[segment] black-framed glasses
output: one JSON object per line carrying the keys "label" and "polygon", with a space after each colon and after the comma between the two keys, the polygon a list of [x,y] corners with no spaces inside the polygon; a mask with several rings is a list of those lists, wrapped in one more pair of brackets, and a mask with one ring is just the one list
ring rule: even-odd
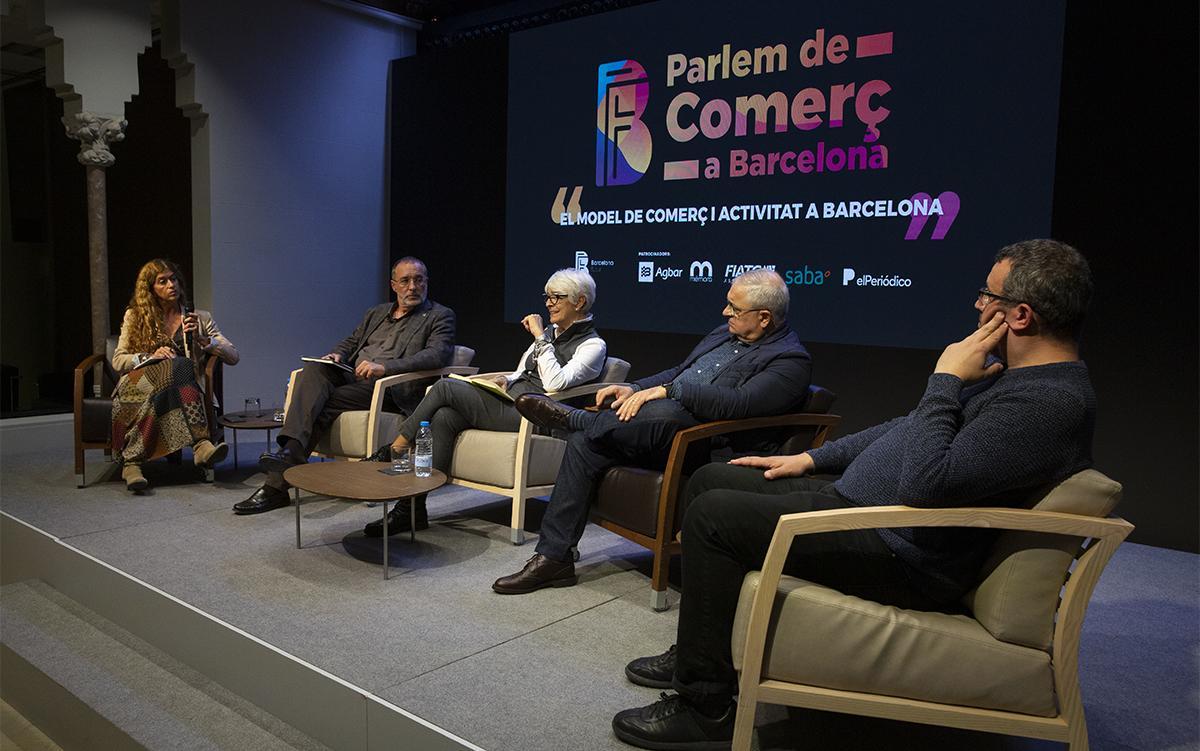
{"label": "black-framed glasses", "polygon": [[1025,301],[1019,300],[996,293],[992,292],[985,287],[977,290],[977,301],[982,300],[986,306],[992,301],[1000,301],[1009,303],[1015,305],[1025,303]]}
{"label": "black-framed glasses", "polygon": [[547,304],[557,304],[564,300],[568,300],[569,295],[565,293],[544,293],[542,296],[544,300]]}
{"label": "black-framed glasses", "polygon": [[724,309],[732,312],[732,317],[740,317],[740,316],[750,312],[756,312],[763,309],[741,309],[728,301]]}

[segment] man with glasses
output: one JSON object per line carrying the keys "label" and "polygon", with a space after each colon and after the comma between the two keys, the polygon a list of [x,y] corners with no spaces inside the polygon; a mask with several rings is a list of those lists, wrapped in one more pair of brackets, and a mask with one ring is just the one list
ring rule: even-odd
{"label": "man with glasses", "polygon": [[492,589],[499,594],[524,594],[546,587],[570,586],[576,583],[572,550],[581,538],[598,481],[609,467],[630,462],[662,467],[676,432],[706,421],[774,415],[789,412],[803,405],[810,381],[810,357],[786,322],[790,294],[782,279],[773,270],[755,270],[737,277],[727,291],[724,323],[705,337],[680,365],[638,381],[632,386],[607,386],[596,394],[596,405],[612,407],[596,412],[572,409],[542,395],[526,394],[516,400],[516,410],[539,427],[570,431],[567,447],[543,521],[535,553],[520,571],[496,580]]}
{"label": "man with glasses", "polygon": [[[377,378],[398,373],[436,369],[449,365],[453,354],[456,321],[454,311],[427,299],[428,273],[425,264],[415,257],[403,257],[392,266],[390,284],[397,300],[371,307],[353,333],[335,346],[325,359],[352,367],[352,371],[321,363],[307,363],[295,382],[288,412],[276,439],[280,450],[263,453],[259,465],[267,474],[267,481],[247,499],[234,505],[234,512],[241,515],[260,513],[290,505],[283,474],[289,467],[305,463],[317,441],[343,411],[368,409]],[[408,415],[416,406],[431,381],[415,381],[388,388],[385,404],[390,411]]]}
{"label": "man with glasses", "polygon": [[[1079,358],[1078,340],[1093,287],[1088,263],[1073,247],[1051,240],[1031,240],[1002,248],[974,304],[979,314],[977,330],[944,349],[913,412],[795,456],[748,457],[700,468],[689,480],[682,534],[683,587],[676,645],[660,655],[633,660],[624,675],[636,684],[677,690],[648,706],[622,711],[613,718],[614,733],[625,742],[647,749],[727,748],[733,732],[737,678],[732,662],[731,635],[744,574],[761,567],[780,515],[852,507],[901,504],[926,508],[972,506],[1020,507],[1069,476],[1090,466],[1095,400],[1086,365]],[[920,610],[950,610],[975,583],[995,532],[982,529],[929,528],[925,529],[853,530],[796,538],[786,561],[785,573],[876,602]],[[838,474],[837,480],[815,479],[812,474]]]}

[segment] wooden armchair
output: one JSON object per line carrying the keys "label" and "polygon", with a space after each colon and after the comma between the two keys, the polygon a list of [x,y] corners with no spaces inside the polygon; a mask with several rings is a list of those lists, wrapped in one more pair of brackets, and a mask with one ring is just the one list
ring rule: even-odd
{"label": "wooden armchair", "polygon": [[[546,495],[552,491],[565,448],[565,442],[551,436],[535,434],[535,427],[523,417],[517,433],[479,430],[465,430],[458,436],[449,473],[449,483],[507,496],[513,499],[509,538],[513,544],[524,544],[525,503],[528,498]],[[603,387],[620,383],[630,370],[630,363],[619,358],[608,357],[598,381],[546,395],[560,401],[593,394]]]}
{"label": "wooden armchair", "polygon": [[[371,403],[368,409],[347,411],[338,416],[325,434],[319,438],[312,453],[329,457],[362,459],[370,455],[397,435],[402,418],[399,414],[384,411],[384,399],[388,388],[405,382],[440,377],[452,374],[475,375],[479,368],[469,366],[476,351],[466,346],[455,346],[450,366],[438,369],[412,372],[382,377],[375,381]],[[290,406],[293,389],[302,368],[291,371],[285,401],[285,413]]]}
{"label": "wooden armchair", "polygon": [[661,471],[630,466],[613,467],[602,477],[590,518],[599,525],[653,551],[651,605],[656,610],[668,609],[667,590],[670,557],[680,553],[681,547],[677,537],[685,510],[678,502],[679,493],[691,472],[711,459],[710,440],[715,437],[774,428],[789,434],[777,453],[798,453],[823,444],[832,428],[840,422],[840,416],[827,414],[837,396],[820,386],[811,386],[803,412],[778,416],[711,422],[680,431],[675,435],[665,467]]}
{"label": "wooden armchair", "polygon": [[[867,507],[781,516],[761,571],[746,575],[732,636],[734,664],[741,674],[733,749],[749,750],[757,702],[764,702],[1066,742],[1072,751],[1085,751],[1089,747],[1077,672],[1080,633],[1090,596],[1108,559],[1134,527],[1122,519],[1104,519],[1118,504],[1122,486],[1094,470],[1085,470],[1054,487],[1033,509],[985,508],[918,509],[902,506]],[[982,527],[1005,530],[997,539],[976,587],[962,600],[970,615],[921,612],[881,605],[780,573],[794,537],[853,528],[942,527]]]}
{"label": "wooden armchair", "polygon": [[[73,406],[75,471],[77,487],[86,487],[85,466],[85,451],[89,449],[103,449],[106,456],[111,456],[112,436],[112,393],[119,378],[111,364],[118,338],[110,335],[106,342],[106,353],[86,356],[74,369]],[[216,421],[223,398],[223,374],[222,361],[217,357],[209,355],[203,363],[206,413],[210,432],[215,436],[220,429]],[[101,383],[94,383],[97,365],[101,374]],[[212,470],[206,470],[206,479],[212,481]]]}

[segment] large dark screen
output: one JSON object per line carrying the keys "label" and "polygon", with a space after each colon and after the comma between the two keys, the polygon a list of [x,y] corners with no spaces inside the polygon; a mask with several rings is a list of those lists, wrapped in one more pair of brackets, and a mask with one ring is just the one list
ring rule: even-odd
{"label": "large dark screen", "polygon": [[718,3],[664,1],[516,34],[511,39],[505,313],[513,321],[536,309],[545,278],[557,267],[588,267],[598,285],[597,323],[601,328],[700,333],[718,322],[726,284],[744,269],[770,265],[786,279],[792,295],[791,322],[805,340],[936,348],[960,336],[996,250],[1005,243],[1049,235],[1062,41],[1063,4],[851,1]]}

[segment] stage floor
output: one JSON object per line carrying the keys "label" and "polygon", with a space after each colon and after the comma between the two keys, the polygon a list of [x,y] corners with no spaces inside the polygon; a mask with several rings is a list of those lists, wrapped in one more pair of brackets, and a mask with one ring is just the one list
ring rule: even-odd
{"label": "stage floor", "polygon": [[[262,481],[255,469],[225,462],[212,486],[189,481],[189,469],[154,461],[146,470],[153,491],[131,496],[118,479],[76,490],[68,450],[18,452],[8,433],[0,478],[0,508],[56,537],[265,641],[489,750],[625,749],[609,730],[614,712],[656,700],[659,692],[627,683],[622,666],[633,657],[659,652],[673,642],[678,610],[655,613],[648,606],[650,552],[590,524],[580,546],[579,585],[521,596],[496,596],[489,587],[494,578],[518,570],[533,552],[533,543],[513,547],[508,540],[508,503],[497,496],[448,486],[430,495],[430,527],[410,543],[406,534],[391,538],[391,580],[381,580],[381,541],[362,537],[362,526],[381,512],[361,504],[312,498],[302,504],[303,549],[296,549],[293,508],[240,518],[230,510]],[[1100,585],[1085,627],[1081,674],[1093,749],[1196,748],[1197,684],[1197,556],[1127,544],[1118,553]],[[1057,744],[821,713],[768,708],[759,715],[762,748],[916,748],[1051,749]],[[242,443],[241,460],[256,456],[263,444]]]}

